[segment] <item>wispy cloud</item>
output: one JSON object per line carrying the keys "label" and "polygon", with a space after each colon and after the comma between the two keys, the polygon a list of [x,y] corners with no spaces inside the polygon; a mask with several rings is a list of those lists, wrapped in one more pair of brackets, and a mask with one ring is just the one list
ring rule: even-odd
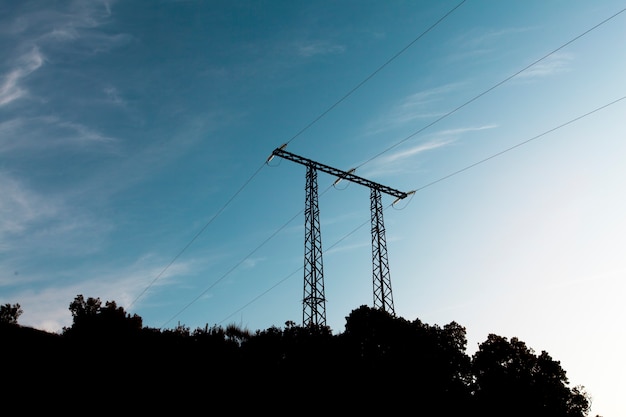
{"label": "wispy cloud", "polygon": [[453,142],[453,140],[447,140],[437,139],[435,140],[419,144],[410,148],[387,155],[381,157],[379,164],[388,165],[397,163],[417,155],[425,152],[443,147]]}
{"label": "wispy cloud", "polygon": [[368,178],[379,178],[391,175],[404,174],[408,172],[413,172],[420,166],[412,158],[425,152],[441,148],[450,144],[454,140],[446,139],[433,139],[433,140],[425,142],[397,152],[386,154],[369,162],[364,171],[364,176]]}
{"label": "wispy cloud", "polygon": [[4,22],[5,33],[11,36],[19,36],[31,41],[40,40],[48,36],[53,38],[71,40],[79,38],[83,30],[96,28],[104,24],[111,15],[111,7],[112,1],[88,0],[86,1],[58,3],[41,3],[38,8],[24,7],[20,10],[18,6],[14,13],[13,20]]}
{"label": "wispy cloud", "polygon": [[109,103],[122,107],[126,107],[126,101],[122,98],[120,93],[117,88],[116,88],[112,86],[107,86],[103,91]]}
{"label": "wispy cloud", "polygon": [[44,59],[38,48],[35,47],[30,51],[19,58],[14,67],[4,78],[0,87],[0,106],[6,105],[20,98],[24,97],[27,93],[26,88],[21,85],[21,81],[30,74],[42,66]]}
{"label": "wispy cloud", "polygon": [[37,221],[50,218],[58,215],[59,211],[57,207],[53,204],[48,203],[33,192],[29,190],[16,180],[7,175],[0,172],[0,203],[0,251],[5,250],[14,243],[12,237],[17,234],[23,232],[31,224]]}
{"label": "wispy cloud", "polygon": [[15,148],[18,142],[19,132],[23,129],[24,125],[24,119],[19,117],[13,119],[7,120],[0,123],[0,154],[7,152]]}
{"label": "wispy cloud", "polygon": [[360,250],[365,247],[371,247],[371,241],[363,241],[351,244],[339,244],[328,249],[324,251],[324,255],[331,255],[348,251],[352,251],[356,249]]}
{"label": "wispy cloud", "polygon": [[258,257],[256,258],[246,258],[243,262],[243,264],[244,268],[249,269],[256,267],[257,264],[266,260],[266,258],[264,257]]}
{"label": "wispy cloud", "polygon": [[26,88],[25,81],[28,75],[41,68],[45,61],[54,61],[58,55],[71,53],[92,54],[103,52],[125,43],[132,38],[126,34],[111,34],[97,30],[111,16],[110,1],[88,1],[86,2],[69,2],[65,4],[51,4],[49,8],[44,4],[36,10],[25,7],[19,12],[19,7],[12,20],[0,20],[1,33],[11,40],[13,48],[5,51],[4,59],[5,73],[0,73],[0,107],[5,106],[17,100],[35,94]]}
{"label": "wispy cloud", "polygon": [[563,53],[555,53],[516,76],[521,79],[531,79],[550,76],[555,74],[559,74],[570,70],[570,64],[574,58],[571,54]]}
{"label": "wispy cloud", "polygon": [[414,93],[407,96],[395,104],[391,104],[391,110],[382,115],[372,125],[368,127],[368,134],[372,135],[402,127],[412,123],[418,120],[429,119],[433,119],[446,113],[434,110],[440,102],[443,102],[447,95],[461,87],[461,83],[454,83]]}
{"label": "wispy cloud", "polygon": [[91,143],[108,143],[115,142],[116,139],[103,134],[84,125],[77,123],[52,119],[51,121],[56,124],[58,128],[67,130],[69,134],[65,136],[63,142],[66,143],[76,143],[80,144]]}
{"label": "wispy cloud", "polygon": [[516,34],[525,33],[533,29],[530,27],[509,27],[511,28],[489,29],[475,29],[468,33],[466,33],[461,36],[454,39],[454,43],[460,45],[465,49],[471,49],[480,48],[493,45],[505,38]]}
{"label": "wispy cloud", "polygon": [[310,57],[319,55],[338,54],[342,54],[345,50],[345,46],[336,44],[326,41],[314,41],[307,43],[299,43],[295,45],[296,50],[299,55],[305,57]]}
{"label": "wispy cloud", "polygon": [[486,56],[502,46],[498,42],[504,42],[508,43],[510,37],[521,33],[525,33],[533,29],[530,27],[520,27],[516,28],[512,27],[511,28],[493,29],[488,29],[482,28],[474,29],[455,38],[450,42],[453,46],[454,52],[447,57],[448,61],[453,62],[469,59],[473,59],[479,56]]}
{"label": "wispy cloud", "polygon": [[[30,188],[24,183],[6,173],[0,172],[0,234],[0,252],[9,255],[16,253],[21,253],[21,248],[30,247],[28,256],[33,257],[55,254],[64,254],[71,253],[76,255],[96,252],[112,228],[110,224],[87,211],[78,209],[67,200],[70,196],[64,195],[44,195]],[[84,245],[85,240],[89,241],[90,245]]]}
{"label": "wispy cloud", "polygon": [[0,154],[15,151],[32,151],[39,153],[53,149],[73,148],[85,151],[92,150],[102,150],[104,146],[109,147],[108,152],[115,151],[110,146],[117,142],[116,138],[108,136],[79,123],[61,120],[57,117],[46,116],[42,117],[23,118],[19,117],[0,123]]}
{"label": "wispy cloud", "polygon": [[459,140],[462,135],[473,132],[497,128],[498,126],[494,124],[486,125],[442,130],[429,136],[430,139],[416,145],[391,153],[386,153],[374,160],[368,165],[366,177],[380,177],[399,173],[414,172],[419,165],[414,160],[415,157],[424,153],[448,146]]}
{"label": "wispy cloud", "polygon": [[499,127],[495,124],[488,124],[490,125],[485,125],[474,127],[468,127],[452,129],[443,130],[436,133],[437,136],[456,136],[461,135],[465,133],[480,131],[492,129]]}
{"label": "wispy cloud", "polygon": [[[144,296],[137,300],[137,304],[145,304],[149,298],[152,288],[175,284],[177,277],[185,276],[197,266],[195,260],[180,261],[173,265],[154,282],[154,278],[162,271],[165,260],[152,255],[144,255],[130,264],[117,266],[112,265],[107,269],[94,270],[92,265],[87,272],[81,269],[61,272],[65,276],[66,285],[60,285],[54,274],[50,272],[36,279],[42,284],[39,290],[33,290],[30,285],[12,292],[9,299],[4,291],[3,302],[19,303],[24,311],[19,321],[21,325],[32,327],[51,332],[59,332],[63,327],[71,326],[72,322],[69,305],[77,295],[81,294],[85,297],[98,297],[103,302],[114,301],[129,312],[134,311],[137,306],[131,304],[144,291]],[[49,281],[52,285],[47,285],[44,281]]]}

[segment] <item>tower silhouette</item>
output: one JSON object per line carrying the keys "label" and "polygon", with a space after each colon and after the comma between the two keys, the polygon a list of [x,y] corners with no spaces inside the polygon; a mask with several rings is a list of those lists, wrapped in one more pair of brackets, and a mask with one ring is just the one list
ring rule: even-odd
{"label": "tower silhouette", "polygon": [[353,174],[354,170],[343,171],[292,153],[285,150],[287,143],[273,151],[267,161],[277,156],[306,166],[305,231],[304,270],[303,326],[326,326],[326,303],[324,287],[321,234],[319,219],[317,171],[321,171],[337,177],[335,184],[342,180],[347,180],[370,188],[371,231],[372,241],[373,297],[374,307],[388,312],[395,315],[383,216],[382,192],[396,197],[394,203],[415,192],[406,193],[371,181]]}

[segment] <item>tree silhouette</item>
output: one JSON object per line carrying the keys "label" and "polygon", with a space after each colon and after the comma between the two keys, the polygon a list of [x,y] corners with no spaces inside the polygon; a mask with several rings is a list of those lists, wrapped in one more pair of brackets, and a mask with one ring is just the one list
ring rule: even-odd
{"label": "tree silhouette", "polygon": [[73,324],[71,328],[64,328],[64,334],[70,337],[97,337],[104,340],[134,335],[138,335],[142,329],[142,320],[140,316],[127,314],[122,307],[118,307],[115,301],[107,301],[103,307],[100,298],[89,297],[85,300],[83,295],[79,294],[69,306],[73,319]]}
{"label": "tree silhouette", "polygon": [[476,413],[485,416],[526,416],[531,415],[539,417],[581,417],[587,415],[590,405],[585,393],[578,387],[571,390],[566,386],[568,382],[565,371],[561,367],[559,362],[554,360],[544,350],[539,356],[523,342],[514,337],[510,341],[503,337],[492,334],[480,345],[478,351],[474,354],[472,364],[475,381],[473,391],[476,401]]}
{"label": "tree silhouette", "polygon": [[14,325],[18,324],[18,318],[23,312],[19,303],[11,305],[12,304],[8,303],[0,306],[0,323],[11,324],[9,325]]}
{"label": "tree silhouette", "polygon": [[[198,404],[220,401],[242,414],[281,410],[310,413],[329,412],[356,414],[408,414],[448,416],[466,415],[528,417],[586,417],[590,408],[590,398],[581,386],[569,389],[566,373],[546,351],[537,354],[517,338],[507,339],[492,333],[471,358],[466,353],[466,329],[454,321],[441,327],[398,317],[380,309],[361,306],[347,315],[345,332],[334,335],[328,326],[299,326],[288,320],[283,328],[274,326],[253,332],[231,325],[192,329],[179,323],[173,330],[142,327],[142,317],[129,314],[114,302],[78,295],[69,306],[74,322],[59,335],[4,323],[15,322],[21,311],[19,304],[2,306],[0,333],[8,351],[4,356],[25,365],[16,376],[10,375],[11,390],[3,390],[6,399],[18,394],[16,387],[28,386],[38,397],[44,395],[50,401],[68,394],[89,404],[109,404],[144,413],[167,410],[177,414],[196,412]],[[165,392],[172,401],[163,402]]]}
{"label": "tree silhouette", "polygon": [[[350,364],[350,373],[356,377],[353,383],[369,395],[395,399],[383,403],[384,408],[378,411],[389,411],[402,412],[409,407],[415,408],[426,414],[451,415],[465,412],[469,399],[470,359],[464,352],[466,344],[465,329],[454,322],[442,328],[438,326],[430,326],[418,320],[413,322],[394,316],[382,310],[361,306],[346,317],[346,330],[341,336],[346,363]],[[371,381],[380,381],[373,385]]]}

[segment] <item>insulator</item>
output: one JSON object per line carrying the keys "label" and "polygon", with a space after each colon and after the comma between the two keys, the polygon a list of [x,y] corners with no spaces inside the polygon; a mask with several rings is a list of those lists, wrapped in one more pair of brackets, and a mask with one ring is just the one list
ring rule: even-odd
{"label": "insulator", "polygon": [[[344,176],[340,177],[337,178],[333,184],[333,186],[336,186],[341,180],[345,178],[345,174]],[[352,174],[356,169],[357,168],[353,168],[348,171],[347,170],[347,174]]]}
{"label": "insulator", "polygon": [[415,194],[416,191],[414,190],[409,192],[403,197],[399,197],[392,203],[392,207],[394,205],[401,200],[402,200],[410,195]]}
{"label": "insulator", "polygon": [[[274,158],[276,150],[268,157],[267,161],[266,159],[266,164],[268,163]],[[277,150],[284,150],[285,147],[286,149],[287,143],[282,144]]]}

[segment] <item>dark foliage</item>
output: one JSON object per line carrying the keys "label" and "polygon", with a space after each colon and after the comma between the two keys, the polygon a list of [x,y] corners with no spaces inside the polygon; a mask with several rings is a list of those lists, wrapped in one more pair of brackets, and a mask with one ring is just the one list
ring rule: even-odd
{"label": "dark foliage", "polygon": [[11,324],[17,324],[19,316],[23,313],[20,304],[16,304],[12,305],[8,303],[0,306],[0,323]]}
{"label": "dark foliage", "polygon": [[482,416],[525,416],[532,415],[537,417],[564,416],[580,416],[587,415],[590,404],[579,387],[569,389],[565,370],[544,351],[537,355],[520,340],[513,338],[509,341],[503,337],[491,334],[485,342],[481,344],[479,350],[473,357],[472,368],[475,381],[472,387],[475,399],[475,405]]}
{"label": "dark foliage", "polygon": [[345,332],[334,335],[329,327],[303,327],[287,321],[284,328],[272,327],[252,333],[233,325],[198,328],[192,331],[181,324],[170,331],[143,327],[141,317],[129,315],[113,301],[102,304],[98,298],[85,298],[80,294],[70,305],[74,324],[57,335],[6,323],[1,324],[3,359],[14,364],[12,373],[5,375],[2,391],[10,402],[22,391],[38,401],[21,403],[23,411],[36,411],[40,406],[71,401],[102,412],[175,412],[179,414],[206,409],[226,409],[238,414],[267,411],[277,414],[310,414],[316,412],[456,416],[469,415],[494,416],[585,417],[589,410],[589,399],[581,387],[569,388],[565,370],[545,352],[537,355],[521,341],[490,335],[472,358],[466,355],[466,329],[455,322],[440,327],[392,316],[386,312],[364,306],[354,309],[346,319]]}

